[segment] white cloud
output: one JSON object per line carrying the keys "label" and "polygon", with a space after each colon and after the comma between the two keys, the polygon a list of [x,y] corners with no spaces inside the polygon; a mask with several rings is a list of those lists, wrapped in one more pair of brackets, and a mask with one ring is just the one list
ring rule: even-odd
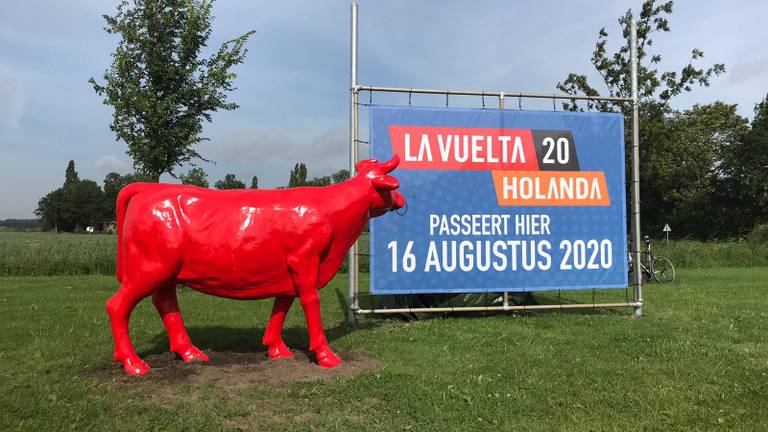
{"label": "white cloud", "polygon": [[741,63],[734,66],[729,74],[729,80],[736,83],[743,82],[764,76],[768,76],[768,57],[755,62],[745,63]]}
{"label": "white cloud", "polygon": [[120,173],[124,173],[129,171],[129,167],[128,164],[116,156],[114,155],[105,155],[98,158],[95,163],[94,166],[99,169],[102,169],[106,171],[112,171]]}
{"label": "white cloud", "polygon": [[262,169],[268,169],[278,167],[292,167],[295,162],[305,162],[310,170],[309,176],[317,176],[326,175],[346,167],[347,163],[348,133],[346,126],[335,126],[315,136],[307,137],[277,133],[270,130],[262,129],[245,129],[234,133],[222,141],[217,150],[216,160],[222,163],[253,164]]}
{"label": "white cloud", "polygon": [[22,83],[18,78],[10,69],[0,66],[0,127],[7,128],[17,128],[24,113],[24,89]]}

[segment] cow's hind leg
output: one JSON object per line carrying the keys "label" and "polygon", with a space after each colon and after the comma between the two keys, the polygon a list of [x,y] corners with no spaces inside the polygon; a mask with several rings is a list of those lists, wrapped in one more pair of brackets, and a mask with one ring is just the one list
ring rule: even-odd
{"label": "cow's hind leg", "polygon": [[288,358],[293,358],[294,356],[282,340],[282,335],[283,325],[287,314],[294,300],[294,297],[276,297],[270,319],[266,329],[261,343],[268,348],[268,356],[273,359]]}
{"label": "cow's hind leg", "polygon": [[151,287],[143,287],[122,283],[118,292],[107,301],[106,308],[110,319],[112,332],[115,344],[114,359],[121,362],[125,371],[129,374],[140,376],[145,374],[150,368],[146,363],[139,358],[130,339],[129,328],[129,320],[132,312],[138,302],[150,295],[152,291]]}
{"label": "cow's hind leg", "polygon": [[153,293],[153,303],[160,315],[169,337],[171,351],[176,353],[186,362],[200,361],[209,362],[209,357],[192,344],[185,327],[183,321],[178,304],[175,284],[170,284]]}

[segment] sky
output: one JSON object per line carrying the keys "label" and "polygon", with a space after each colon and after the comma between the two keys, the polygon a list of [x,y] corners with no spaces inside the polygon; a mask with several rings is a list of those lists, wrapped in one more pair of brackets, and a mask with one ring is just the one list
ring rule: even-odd
{"label": "sky", "polygon": [[[301,1],[220,0],[215,3],[213,32],[206,55],[225,41],[253,29],[259,32],[250,39],[246,62],[235,69],[237,90],[228,95],[241,109],[216,113],[202,134],[211,140],[198,146],[197,151],[216,163],[200,163],[212,183],[230,172],[247,182],[256,174],[262,189],[285,185],[295,162],[306,162],[310,177],[330,174],[348,165],[349,89],[349,0]],[[117,38],[104,32],[102,15],[115,13],[115,0],[4,1],[0,18],[0,218],[31,218],[41,196],[62,185],[67,162],[74,159],[80,177],[101,183],[108,172],[130,173],[134,170],[124,142],[116,141],[109,127],[113,110],[102,103],[87,81],[92,76],[100,80],[110,63]],[[619,30],[616,19],[629,8],[639,9],[641,1],[522,1],[488,0],[465,1],[359,0],[359,84],[372,85],[555,93],[555,85],[571,72],[586,73],[600,90],[598,77],[589,61],[599,29],[605,26],[615,47]],[[702,48],[706,57],[697,64],[725,63],[728,73],[713,80],[710,88],[699,88],[676,99],[673,106],[680,109],[717,100],[737,104],[740,115],[751,117],[754,106],[768,91],[768,27],[764,23],[768,8],[766,0],[733,1],[726,8],[721,1],[677,0],[670,20],[671,32],[656,35],[652,52],[663,55],[661,70],[679,69],[689,62],[691,48]],[[408,95],[375,95],[373,104],[408,104]],[[444,97],[413,95],[413,105],[444,104]],[[454,106],[482,106],[479,98],[451,98]],[[550,103],[523,101],[525,109],[551,109]],[[161,181],[179,182],[166,174]],[[360,121],[365,122],[368,116],[363,108]]]}

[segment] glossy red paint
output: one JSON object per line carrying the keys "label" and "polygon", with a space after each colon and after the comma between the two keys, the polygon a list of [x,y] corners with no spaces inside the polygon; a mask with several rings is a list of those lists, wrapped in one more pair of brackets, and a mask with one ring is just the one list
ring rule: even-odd
{"label": "glossy red paint", "polygon": [[341,363],[341,359],[329,348],[321,322],[318,291],[330,281],[339,269],[350,247],[359,236],[369,219],[405,206],[404,196],[395,190],[400,186],[397,179],[386,174],[397,168],[400,159],[396,156],[383,164],[373,159],[359,162],[356,166],[357,175],[344,182],[324,187],[311,187],[277,190],[237,190],[221,191],[181,185],[138,183],[129,185],[120,192],[117,203],[118,229],[117,279],[121,282],[120,289],[106,304],[115,343],[114,357],[129,374],[142,375],[151,368],[138,357],[130,339],[128,327],[130,314],[138,302],[151,295],[169,336],[171,349],[185,361],[208,361],[208,357],[192,344],[184,326],[176,297],[176,287],[178,283],[207,294],[235,299],[257,299],[275,297],[274,307],[263,338],[269,356],[274,359],[294,356],[282,340],[283,321],[294,300],[298,296],[306,317],[310,346],[321,366],[331,368]]}

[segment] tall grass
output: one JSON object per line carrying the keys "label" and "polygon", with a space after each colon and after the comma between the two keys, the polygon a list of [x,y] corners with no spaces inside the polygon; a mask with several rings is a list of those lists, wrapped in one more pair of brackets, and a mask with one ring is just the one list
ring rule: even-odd
{"label": "tall grass", "polygon": [[89,235],[42,233],[0,232],[0,276],[37,276],[115,274],[115,268],[117,244],[117,237],[113,235]]}
{"label": "tall grass", "polygon": [[[90,235],[43,233],[0,232],[0,276],[34,276],[114,274],[115,270],[117,237],[113,235]],[[671,241],[668,245],[662,240],[654,242],[654,253],[668,257],[678,268],[749,267],[768,267],[768,243],[756,241],[728,242],[705,242],[681,240]],[[360,238],[360,271],[366,274],[369,270],[369,236],[365,232]],[[346,261],[339,272],[347,273]]]}
{"label": "tall grass", "polygon": [[670,259],[677,268],[699,268],[732,267],[740,268],[768,266],[768,243],[753,241],[734,241],[706,242],[685,240],[671,241],[667,244],[663,239],[653,243],[653,251],[655,255],[661,255]]}

